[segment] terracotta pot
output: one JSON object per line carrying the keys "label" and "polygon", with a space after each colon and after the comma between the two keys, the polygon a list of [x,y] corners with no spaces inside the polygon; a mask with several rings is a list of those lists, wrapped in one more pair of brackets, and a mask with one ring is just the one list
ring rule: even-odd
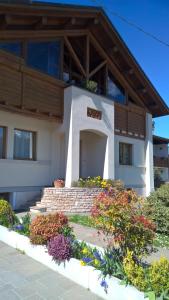
{"label": "terracotta pot", "polygon": [[54,187],[57,188],[63,188],[64,186],[64,182],[63,182],[56,180],[54,182]]}

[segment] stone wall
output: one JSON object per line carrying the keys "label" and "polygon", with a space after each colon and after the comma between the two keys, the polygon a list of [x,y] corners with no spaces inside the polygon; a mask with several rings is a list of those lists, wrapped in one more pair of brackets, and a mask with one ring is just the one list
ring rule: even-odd
{"label": "stone wall", "polygon": [[93,200],[102,190],[101,188],[45,188],[42,195],[41,202],[41,206],[45,207],[47,212],[57,211],[61,211],[67,213],[83,213],[90,212],[92,206]]}

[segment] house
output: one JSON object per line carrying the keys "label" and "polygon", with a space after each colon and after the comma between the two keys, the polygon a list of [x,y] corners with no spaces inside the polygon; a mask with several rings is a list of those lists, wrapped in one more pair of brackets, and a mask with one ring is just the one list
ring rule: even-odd
{"label": "house", "polygon": [[153,144],[154,162],[154,171],[157,171],[159,176],[160,176],[162,181],[164,182],[168,182],[169,180],[169,153],[168,149],[169,139],[161,137],[154,135],[153,138]]}
{"label": "house", "polygon": [[119,179],[123,180],[126,187],[131,187],[143,195],[147,195],[154,189],[153,173],[152,118],[169,115],[169,109],[142,70],[104,12],[101,8],[66,5],[58,5],[29,1],[1,1],[0,6],[0,171],[0,195],[8,197],[15,209],[35,196],[43,187],[50,186],[55,178],[64,178],[66,187],[71,187],[72,182],[84,177],[100,175],[104,178]]}

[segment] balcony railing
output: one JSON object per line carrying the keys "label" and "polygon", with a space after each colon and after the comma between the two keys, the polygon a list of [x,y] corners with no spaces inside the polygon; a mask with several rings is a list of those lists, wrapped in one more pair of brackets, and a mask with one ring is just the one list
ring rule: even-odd
{"label": "balcony railing", "polygon": [[167,157],[160,157],[154,156],[154,166],[156,167],[169,168],[169,158]]}

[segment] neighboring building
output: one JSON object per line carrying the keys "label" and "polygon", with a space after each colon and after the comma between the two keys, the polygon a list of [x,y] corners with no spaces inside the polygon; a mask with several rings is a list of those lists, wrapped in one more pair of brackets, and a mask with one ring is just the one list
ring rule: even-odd
{"label": "neighboring building", "polygon": [[1,0],[0,9],[0,133],[0,193],[8,196],[15,209],[26,201],[32,198],[45,186],[51,186],[54,179],[59,178],[64,178],[66,187],[71,187],[72,182],[82,177],[101,175],[103,178],[122,179],[127,187],[134,187],[140,194],[147,195],[153,190],[153,156],[152,133],[152,117],[157,117],[169,114],[169,109],[150,82],[134,58],[101,8],[91,7],[70,6],[39,3],[16,4],[11,0],[12,4],[4,4]]}
{"label": "neighboring building", "polygon": [[158,170],[158,174],[160,175],[162,181],[167,182],[169,181],[169,150],[168,146],[169,142],[169,139],[153,135],[153,143],[154,161],[154,169],[157,170]]}

